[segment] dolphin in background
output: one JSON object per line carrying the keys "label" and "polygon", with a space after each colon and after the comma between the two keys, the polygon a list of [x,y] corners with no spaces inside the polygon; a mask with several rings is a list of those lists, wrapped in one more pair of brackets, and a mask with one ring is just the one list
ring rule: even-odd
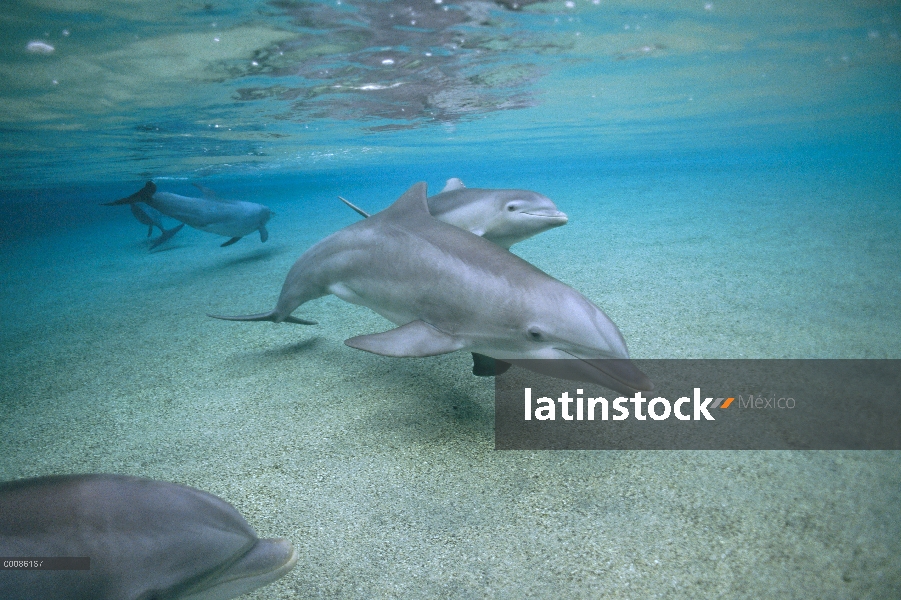
{"label": "dolphin in background", "polygon": [[151,243],[151,249],[155,248],[172,237],[186,225],[182,223],[169,230],[165,229],[162,224],[162,213],[150,206],[142,203],[131,203],[130,208],[132,213],[139,222],[148,226],[148,232],[147,237],[151,237],[155,226],[161,230],[161,236]]}
{"label": "dolphin in background", "polygon": [[47,570],[5,570],[0,573],[0,598],[7,600],[148,600],[152,598],[176,600],[226,600],[271,583],[291,570],[299,558],[288,539],[260,539],[234,507],[214,495],[182,485],[120,475],[91,474],[55,476],[0,482],[0,556],[11,558],[60,557],[89,557],[90,570],[51,571]]}
{"label": "dolphin in background", "polygon": [[[540,233],[566,224],[568,219],[566,214],[558,210],[553,201],[542,195],[528,190],[467,188],[459,178],[450,178],[440,193],[428,198],[428,208],[431,215],[445,222],[471,232],[508,249],[515,244]],[[371,215],[339,196],[342,201],[364,217]]]}
{"label": "dolphin in background", "polygon": [[202,231],[231,238],[220,246],[224,247],[233,244],[253,231],[259,231],[262,243],[268,239],[268,233],[265,226],[272,214],[269,208],[263,205],[249,202],[219,199],[210,189],[194,184],[203,194],[202,198],[191,197],[165,192],[158,192],[155,184],[151,181],[135,194],[103,205],[109,206],[127,204],[132,205],[139,202],[145,203],[163,214]]}
{"label": "dolphin in background", "polygon": [[627,394],[654,389],[649,379],[630,361],[626,345],[618,328],[601,310],[581,294],[494,243],[436,219],[429,213],[425,182],[414,185],[389,208],[330,235],[307,250],[289,270],[274,310],[256,315],[210,317],[239,321],[265,321],[316,324],[290,315],[305,302],[330,294],[369,308],[399,326],[393,330],[344,340],[349,347],[391,357],[425,357],[463,350],[508,363],[524,360],[523,367],[536,370],[528,359],[576,359],[554,361],[553,376],[596,383]]}

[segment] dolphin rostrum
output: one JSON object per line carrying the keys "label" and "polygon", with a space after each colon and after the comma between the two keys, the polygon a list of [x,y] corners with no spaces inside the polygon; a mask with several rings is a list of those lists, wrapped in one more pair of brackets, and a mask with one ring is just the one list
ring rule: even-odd
{"label": "dolphin rostrum", "polygon": [[231,238],[220,246],[224,247],[233,244],[253,231],[259,231],[262,243],[268,239],[268,233],[265,226],[272,214],[268,207],[256,203],[219,199],[212,191],[195,184],[203,194],[202,198],[184,196],[166,192],[157,192],[156,184],[148,181],[142,189],[127,197],[103,205],[110,206],[142,202],[170,217],[202,231]]}
{"label": "dolphin rostrum", "polygon": [[162,213],[150,206],[145,204],[137,202],[130,204],[131,212],[139,222],[148,226],[148,232],[147,237],[151,237],[154,227],[160,228],[161,236],[151,243],[151,249],[155,248],[172,237],[186,225],[182,223],[168,230],[163,227],[162,220]]}
{"label": "dolphin rostrum", "polygon": [[[506,248],[544,231],[566,224],[568,219],[566,214],[558,210],[553,201],[543,195],[527,190],[466,188],[459,178],[450,178],[440,193],[427,199],[430,214],[445,222],[471,232]],[[342,201],[364,217],[371,215],[339,196]]]}
{"label": "dolphin rostrum", "polygon": [[0,598],[7,600],[148,600],[152,598],[179,600],[226,600],[275,581],[293,568],[299,556],[287,539],[259,539],[253,529],[232,506],[214,495],[182,485],[120,475],[91,474],[41,477],[0,483],[0,555],[6,558],[88,557],[88,570],[5,570],[0,573]]}
{"label": "dolphin rostrum", "polygon": [[313,323],[291,317],[291,313],[306,302],[329,294],[372,309],[400,327],[385,332],[346,339],[347,346],[387,356],[422,357],[464,350],[508,362],[526,359],[525,368],[532,368],[527,359],[579,359],[554,361],[556,377],[598,383],[617,391],[653,390],[650,380],[630,362],[625,342],[616,325],[596,306],[578,292],[497,245],[429,215],[425,183],[417,183],[387,209],[332,234],[307,250],[289,271],[274,310],[256,315],[230,317],[210,315],[225,320]]}

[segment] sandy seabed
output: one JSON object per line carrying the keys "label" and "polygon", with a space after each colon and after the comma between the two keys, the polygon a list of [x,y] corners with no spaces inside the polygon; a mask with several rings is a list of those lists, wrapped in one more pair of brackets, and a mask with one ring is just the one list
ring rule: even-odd
{"label": "sandy seabed", "polygon": [[[54,473],[112,472],[179,482],[217,494],[233,504],[262,536],[291,538],[301,557],[292,573],[246,598],[654,598],[892,598],[901,595],[901,454],[894,452],[709,451],[495,452],[492,379],[472,377],[467,353],[423,359],[391,359],[349,349],[343,339],[390,328],[381,316],[330,297],[302,306],[295,314],[320,321],[314,327],[213,321],[206,313],[245,314],[271,309],[290,265],[312,243],[357,218],[333,198],[339,193],[372,210],[388,204],[417,177],[374,190],[355,180],[258,199],[276,210],[267,245],[253,235],[224,250],[220,238],[187,229],[156,251],[149,252],[142,228],[123,207],[106,209],[72,227],[7,235],[0,247],[0,373],[0,480]],[[784,166],[634,175],[626,172],[567,179],[494,180],[485,174],[453,173],[475,187],[529,187],[554,198],[571,223],[515,247],[516,252],[595,301],[620,326],[635,358],[900,358],[901,292],[898,246],[901,218],[898,177],[882,181],[828,169],[799,172]]]}

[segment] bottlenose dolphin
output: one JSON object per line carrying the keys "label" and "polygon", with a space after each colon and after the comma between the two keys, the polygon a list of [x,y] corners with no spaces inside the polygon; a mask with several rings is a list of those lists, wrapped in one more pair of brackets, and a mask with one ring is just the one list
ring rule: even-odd
{"label": "bottlenose dolphin", "polygon": [[154,227],[160,228],[161,236],[151,243],[151,249],[158,246],[172,237],[186,225],[182,223],[169,230],[165,229],[162,224],[162,213],[150,206],[142,203],[131,203],[130,208],[132,213],[139,222],[148,226],[148,230],[147,237],[151,237]]}
{"label": "bottlenose dolphin", "polygon": [[[443,221],[481,236],[507,249],[514,244],[552,228],[564,225],[568,220],[567,215],[559,210],[548,197],[526,190],[500,189],[467,189],[460,178],[449,178],[440,193],[427,199],[430,214]],[[492,376],[503,372],[509,367],[489,357],[473,353],[473,374],[480,376]],[[340,200],[365,218],[371,215],[339,195]]]}
{"label": "bottlenose dolphin", "polygon": [[226,600],[274,581],[291,570],[299,558],[290,541],[282,538],[261,540],[235,508],[214,495],[187,486],[127,476],[92,474],[41,477],[0,483],[0,556],[11,558],[59,557],[89,557],[90,570],[5,570],[0,573],[0,598],[7,600],[148,600],[153,598],[177,600]]}
{"label": "bottlenose dolphin", "polygon": [[268,239],[268,233],[265,226],[272,214],[269,208],[263,205],[249,202],[218,199],[212,191],[195,184],[205,197],[200,198],[183,196],[166,192],[157,192],[155,184],[151,181],[146,183],[144,188],[132,195],[103,205],[109,206],[142,202],[154,208],[163,214],[199,230],[232,238],[220,245],[224,247],[234,243],[253,231],[259,231],[262,243]]}
{"label": "bottlenose dolphin", "polygon": [[[428,208],[431,215],[445,222],[471,232],[508,249],[513,245],[546,230],[566,224],[568,219],[566,214],[558,210],[554,203],[547,197],[529,190],[467,188],[459,178],[450,178],[440,193],[428,198]],[[364,217],[371,215],[339,196],[342,201]]]}
{"label": "bottlenose dolphin", "polygon": [[[425,183],[417,183],[387,209],[336,232],[311,247],[292,265],[273,311],[245,316],[211,316],[225,320],[315,323],[290,316],[302,304],[328,294],[370,308],[400,327],[382,333],[358,336],[344,341],[348,346],[386,356],[423,357],[464,350],[509,363],[524,359],[577,359],[555,361],[554,376],[599,384],[623,392],[654,389],[649,379],[629,361],[625,341],[615,324],[596,306],[579,293],[496,244],[430,216]],[[537,371],[527,361],[522,365]]]}

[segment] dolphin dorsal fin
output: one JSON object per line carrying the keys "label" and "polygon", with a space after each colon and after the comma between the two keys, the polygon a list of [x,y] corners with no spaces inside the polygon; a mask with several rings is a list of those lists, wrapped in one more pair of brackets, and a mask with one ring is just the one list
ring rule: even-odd
{"label": "dolphin dorsal fin", "polygon": [[460,178],[451,178],[446,181],[446,185],[441,191],[442,193],[456,190],[460,189],[464,189],[466,187]]}
{"label": "dolphin dorsal fin", "polygon": [[399,215],[422,214],[429,215],[427,200],[427,184],[424,182],[419,182],[410,187],[407,191],[390,206],[382,212],[388,215]]}
{"label": "dolphin dorsal fin", "polygon": [[202,194],[206,199],[211,200],[220,200],[214,191],[210,189],[200,185],[196,183],[192,183]]}

